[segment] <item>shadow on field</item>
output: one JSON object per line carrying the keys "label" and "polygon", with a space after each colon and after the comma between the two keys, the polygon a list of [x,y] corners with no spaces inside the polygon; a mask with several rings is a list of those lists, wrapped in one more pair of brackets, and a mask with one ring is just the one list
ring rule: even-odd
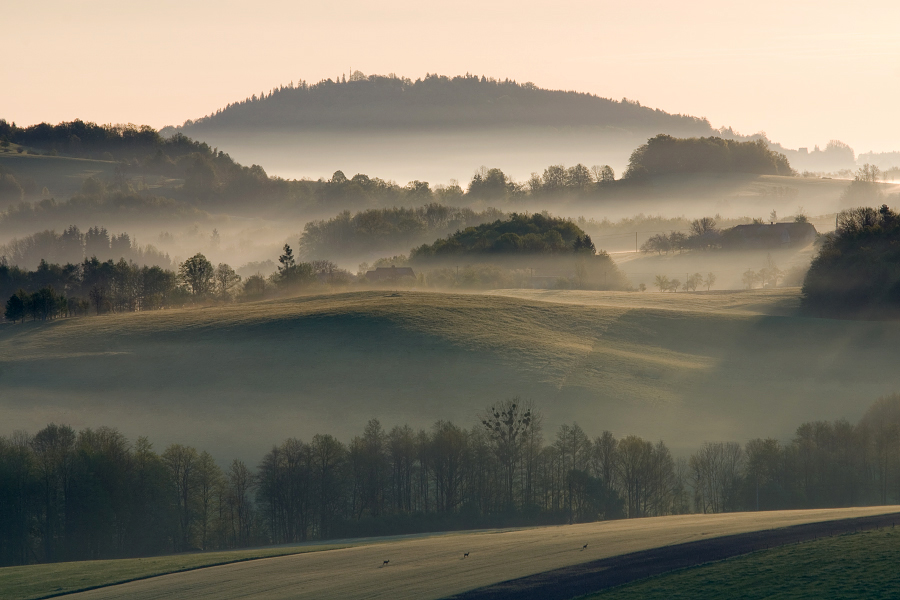
{"label": "shadow on field", "polygon": [[900,522],[900,513],[804,524],[788,527],[733,535],[669,546],[622,555],[545,572],[473,590],[451,597],[446,600],[568,600],[667,572],[725,559],[761,550],[859,531],[892,527]]}

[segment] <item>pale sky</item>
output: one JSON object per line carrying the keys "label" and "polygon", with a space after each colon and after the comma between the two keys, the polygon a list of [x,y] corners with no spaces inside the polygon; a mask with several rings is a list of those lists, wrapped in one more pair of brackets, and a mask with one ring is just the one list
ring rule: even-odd
{"label": "pale sky", "polygon": [[671,112],[707,117],[714,127],[729,125],[746,134],[762,131],[788,147],[823,145],[830,139],[844,140],[858,152],[900,150],[900,1],[876,0],[862,4],[830,0],[579,1],[548,2],[468,0],[440,3],[404,0],[256,1],[149,0],[141,3],[118,0],[32,0],[3,2],[5,55],[0,64],[0,117],[21,125],[78,118],[103,123],[136,123],[161,127],[208,114],[228,103],[300,78],[310,82],[359,70],[367,74],[391,72],[416,79],[430,72],[451,75],[470,73],[532,82],[544,88],[579,90],[617,99],[625,97]]}

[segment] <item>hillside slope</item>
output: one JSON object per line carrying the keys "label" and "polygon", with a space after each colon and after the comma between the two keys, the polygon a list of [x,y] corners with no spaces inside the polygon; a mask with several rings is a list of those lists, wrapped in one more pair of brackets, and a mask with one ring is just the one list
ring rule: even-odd
{"label": "hillside slope", "polygon": [[604,98],[588,93],[542,89],[533,84],[465,75],[453,77],[430,75],[415,81],[402,77],[369,75],[348,80],[282,86],[228,105],[208,115],[161,131],[165,136],[179,132],[225,149],[239,161],[264,165],[268,173],[288,178],[326,178],[339,169],[348,174],[365,173],[402,182],[415,180],[444,183],[453,178],[465,182],[480,165],[497,166],[520,181],[549,164],[610,164],[619,172],[633,149],[659,132],[680,136],[711,135],[714,131],[706,119],[641,106],[640,102]]}
{"label": "hillside slope", "polygon": [[[147,579],[71,595],[76,600],[97,600],[127,597],[136,600],[148,600],[160,598],[185,599],[277,598],[422,600],[453,597],[466,591],[516,578],[646,549],[780,527],[892,513],[896,507],[869,507],[865,508],[675,516],[503,531],[498,530],[419,538],[225,565]],[[485,597],[510,598],[525,594],[500,590]]]}
{"label": "hillside slope", "polygon": [[674,114],[642,106],[637,102],[613,100],[590,94],[540,88],[531,83],[519,84],[514,81],[490,79],[471,75],[453,77],[430,75],[415,81],[397,76],[359,75],[349,81],[326,80],[310,85],[304,82],[279,87],[231,104],[209,116],[185,123],[181,130],[195,132],[230,129],[314,131],[319,130],[423,130],[464,128],[469,129],[521,127],[607,127],[635,131],[669,130],[684,134],[707,134],[713,130],[706,119]]}
{"label": "hillside slope", "polygon": [[766,436],[789,437],[800,421],[846,417],[855,422],[875,397],[900,390],[900,375],[895,368],[900,324],[812,319],[794,316],[799,299],[796,291],[691,294],[555,292],[553,296],[524,290],[519,297],[426,293],[361,292],[201,309],[152,312],[0,326],[0,419],[7,434],[16,429],[35,431],[49,422],[63,422],[78,427],[114,425],[131,438],[147,434],[160,446],[177,440],[211,450],[222,459],[236,455],[255,461],[265,450],[289,436],[308,437],[322,431],[346,439],[360,432],[368,419],[378,417],[386,427],[404,423],[423,428],[442,418],[471,427],[478,412],[493,401],[518,395],[534,400],[544,413],[548,436],[562,423],[576,421],[592,436],[608,428],[618,435],[635,434],[664,441],[677,450],[695,448],[701,441]]}

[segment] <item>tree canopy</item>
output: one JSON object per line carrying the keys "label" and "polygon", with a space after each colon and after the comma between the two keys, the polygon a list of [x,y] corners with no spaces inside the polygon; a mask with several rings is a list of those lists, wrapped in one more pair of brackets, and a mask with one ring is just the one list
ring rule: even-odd
{"label": "tree canopy", "polygon": [[865,207],[848,210],[839,213],[835,232],[827,235],[819,253],[813,261],[803,285],[803,307],[814,314],[849,317],[880,316],[900,317],[900,215],[885,204],[878,209]]}
{"label": "tree canopy", "polygon": [[856,425],[846,420],[803,422],[790,440],[752,439],[745,443],[709,441],[698,444],[686,461],[676,460],[665,443],[603,431],[592,437],[575,422],[545,433],[540,412],[530,402],[514,399],[494,402],[469,429],[443,420],[421,430],[402,423],[387,429],[372,418],[360,434],[345,442],[323,432],[304,440],[291,438],[273,446],[254,467],[236,459],[229,463],[185,443],[173,443],[158,453],[146,437],[131,441],[113,427],[78,430],[51,423],[32,436],[20,431],[0,440],[0,566],[46,562],[145,556],[198,549],[207,550],[352,537],[478,528],[557,524],[690,513],[885,505],[898,502],[900,395],[878,399]]}
{"label": "tree canopy", "polygon": [[484,129],[515,126],[546,127],[614,127],[631,131],[668,131],[672,133],[697,135],[714,131],[706,119],[663,112],[626,99],[615,100],[579,92],[543,89],[530,82],[520,83],[470,74],[452,77],[430,74],[418,80],[395,76],[363,75],[345,80],[326,79],[314,84],[302,81],[255,94],[241,101],[229,104],[207,116],[187,121],[177,130],[191,133],[218,130],[262,129],[293,130],[343,130],[355,128],[366,130],[412,130],[450,128],[469,128]]}
{"label": "tree canopy", "polygon": [[506,219],[467,228],[437,241],[430,245],[426,244],[412,250],[410,260],[419,260],[435,257],[458,255],[511,254],[570,254],[587,251],[593,254],[594,247],[589,237],[572,221],[540,213],[530,214],[513,213]]}
{"label": "tree canopy", "polygon": [[661,175],[709,172],[723,173],[727,172],[778,175],[792,175],[793,171],[786,157],[782,154],[770,150],[764,140],[747,141],[743,142],[718,137],[678,138],[665,134],[658,134],[631,154],[629,165],[623,177],[629,180],[639,180]]}

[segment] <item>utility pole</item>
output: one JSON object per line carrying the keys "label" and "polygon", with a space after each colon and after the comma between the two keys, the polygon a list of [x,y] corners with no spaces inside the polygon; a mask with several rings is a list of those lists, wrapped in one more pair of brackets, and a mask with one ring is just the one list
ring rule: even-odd
{"label": "utility pole", "polygon": [[635,232],[635,253],[638,253],[638,232]]}

